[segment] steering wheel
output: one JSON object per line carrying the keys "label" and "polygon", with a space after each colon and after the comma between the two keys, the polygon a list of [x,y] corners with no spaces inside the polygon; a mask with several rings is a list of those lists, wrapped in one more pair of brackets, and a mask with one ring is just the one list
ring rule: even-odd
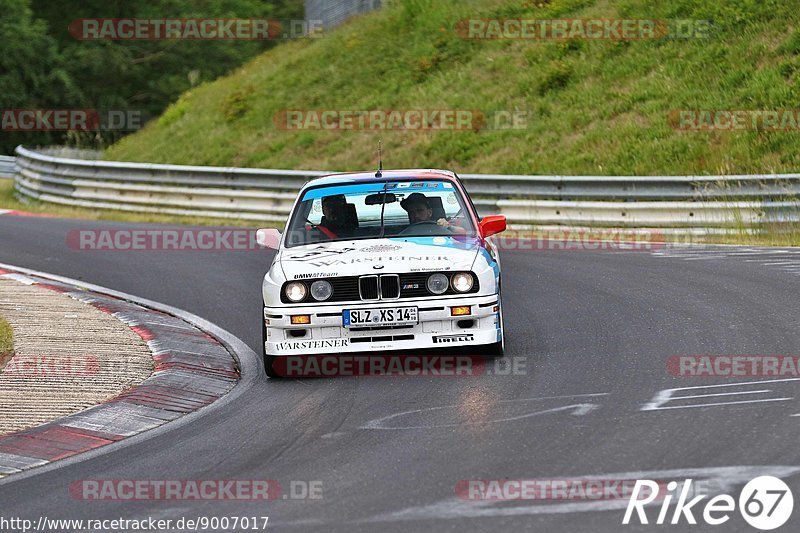
{"label": "steering wheel", "polygon": [[430,230],[435,229],[427,226],[435,226],[438,228],[437,222],[432,220],[424,220],[426,221],[421,221],[411,224],[397,234],[400,235],[405,234],[413,232],[415,228],[418,228],[425,225],[425,229]]}

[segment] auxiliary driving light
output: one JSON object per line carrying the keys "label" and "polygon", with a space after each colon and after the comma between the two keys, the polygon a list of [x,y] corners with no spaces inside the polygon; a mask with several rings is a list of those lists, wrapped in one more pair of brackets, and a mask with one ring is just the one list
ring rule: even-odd
{"label": "auxiliary driving light", "polygon": [[294,325],[309,324],[311,323],[310,316],[311,315],[292,315],[291,318],[291,324]]}
{"label": "auxiliary driving light", "polygon": [[451,308],[451,316],[463,316],[471,314],[471,306],[456,306]]}

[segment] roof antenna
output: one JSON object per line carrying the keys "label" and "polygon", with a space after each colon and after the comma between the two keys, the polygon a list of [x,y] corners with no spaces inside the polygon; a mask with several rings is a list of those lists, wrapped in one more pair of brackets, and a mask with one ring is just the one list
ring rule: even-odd
{"label": "roof antenna", "polygon": [[376,179],[382,177],[382,142],[383,141],[379,140],[379,168],[375,175]]}

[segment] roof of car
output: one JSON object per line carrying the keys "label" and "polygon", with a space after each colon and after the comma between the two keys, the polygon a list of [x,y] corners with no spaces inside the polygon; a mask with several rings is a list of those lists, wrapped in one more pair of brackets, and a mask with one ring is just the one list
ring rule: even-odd
{"label": "roof of car", "polygon": [[456,178],[455,173],[447,170],[427,169],[403,169],[399,170],[383,170],[380,177],[376,177],[376,171],[340,173],[324,176],[310,180],[305,184],[304,188],[325,185],[359,182],[373,182],[380,183],[386,180],[405,179],[428,179],[433,178],[446,179],[452,181]]}

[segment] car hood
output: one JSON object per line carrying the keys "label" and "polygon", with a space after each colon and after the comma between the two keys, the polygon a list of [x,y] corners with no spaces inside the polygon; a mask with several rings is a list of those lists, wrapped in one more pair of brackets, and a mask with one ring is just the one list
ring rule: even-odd
{"label": "car hood", "polygon": [[282,250],[278,259],[287,280],[340,276],[347,276],[367,274],[470,270],[478,252],[482,246],[479,239],[472,237],[461,237],[428,236],[424,237],[391,238],[336,242],[294,247]]}

